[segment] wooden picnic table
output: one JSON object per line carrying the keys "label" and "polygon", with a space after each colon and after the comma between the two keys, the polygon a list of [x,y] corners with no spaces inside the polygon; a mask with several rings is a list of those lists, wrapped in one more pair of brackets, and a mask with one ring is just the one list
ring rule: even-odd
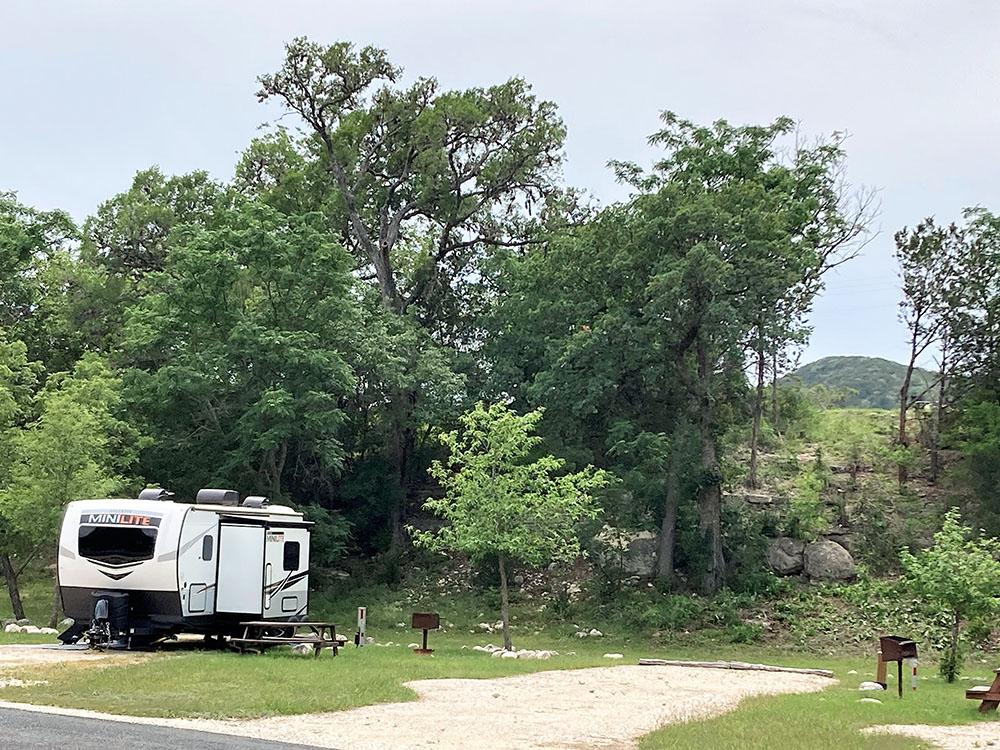
{"label": "wooden picnic table", "polygon": [[239,623],[243,631],[241,636],[229,638],[229,642],[242,653],[259,650],[281,645],[292,645],[307,644],[313,648],[314,656],[318,657],[322,648],[330,647],[335,657],[338,653],[338,649],[346,645],[346,637],[337,635],[335,624],[330,622],[247,621]]}
{"label": "wooden picnic table", "polygon": [[991,686],[976,686],[966,691],[966,698],[972,700],[982,700],[979,710],[982,713],[996,710],[1000,704],[1000,668],[994,671],[996,675]]}

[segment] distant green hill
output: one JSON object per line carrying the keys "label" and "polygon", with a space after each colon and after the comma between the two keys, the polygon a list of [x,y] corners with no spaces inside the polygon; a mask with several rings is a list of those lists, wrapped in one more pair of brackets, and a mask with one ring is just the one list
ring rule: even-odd
{"label": "distant green hill", "polygon": [[[871,408],[894,408],[898,403],[898,394],[904,378],[906,369],[904,365],[887,359],[861,356],[830,356],[804,365],[784,377],[780,381],[797,381],[808,387],[822,385],[847,393],[841,404],[846,407]],[[934,373],[919,369],[914,371],[912,393],[920,393],[934,378]]]}

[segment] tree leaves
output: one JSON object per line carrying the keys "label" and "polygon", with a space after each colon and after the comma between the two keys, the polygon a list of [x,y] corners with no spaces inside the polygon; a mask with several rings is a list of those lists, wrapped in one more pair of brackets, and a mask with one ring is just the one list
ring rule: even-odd
{"label": "tree leaves", "polygon": [[445,489],[445,497],[429,499],[423,507],[446,521],[447,525],[434,532],[412,531],[415,543],[434,549],[448,549],[462,552],[477,560],[498,555],[533,566],[556,560],[571,559],[580,551],[575,526],[585,519],[595,518],[600,513],[592,495],[606,485],[610,478],[605,472],[588,467],[576,473],[565,472],[565,462],[551,455],[535,455],[542,439],[535,433],[543,412],[537,410],[520,416],[499,403],[488,407],[481,403],[460,418],[461,429],[440,436],[448,454],[445,460],[433,463],[431,473]]}

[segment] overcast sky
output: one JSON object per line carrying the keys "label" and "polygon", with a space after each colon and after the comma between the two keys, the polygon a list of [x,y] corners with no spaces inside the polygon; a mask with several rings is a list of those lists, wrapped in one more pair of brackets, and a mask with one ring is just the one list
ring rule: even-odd
{"label": "overcast sky", "polygon": [[382,46],[409,75],[436,76],[446,88],[485,85],[521,75],[533,84],[539,96],[556,101],[568,128],[566,180],[607,203],[625,195],[605,166],[612,158],[649,162],[653,155],[644,139],[657,128],[657,114],[667,108],[698,122],[764,123],[781,114],[795,118],[807,136],[847,130],[850,180],[880,190],[879,235],[858,258],[833,276],[813,315],[814,335],[802,361],[839,353],[904,358],[903,332],[896,321],[897,281],[891,255],[893,230],[929,215],[955,220],[963,207],[979,204],[1000,210],[1000,3],[993,0],[720,0],[576,2],[448,0],[375,1],[153,0],[0,0],[0,78],[4,85],[0,123],[0,190],[16,190],[23,202],[45,208],[62,207],[81,220],[103,200],[127,187],[134,172],[156,163],[168,174],[206,168],[216,179],[228,179],[240,151],[275,112],[255,103],[255,76],[278,67],[284,42],[298,35]]}

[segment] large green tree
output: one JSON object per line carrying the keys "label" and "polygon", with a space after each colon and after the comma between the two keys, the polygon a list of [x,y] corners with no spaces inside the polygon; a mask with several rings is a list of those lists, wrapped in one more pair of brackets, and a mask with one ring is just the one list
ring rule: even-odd
{"label": "large green tree", "polygon": [[298,38],[287,46],[285,60],[276,72],[260,77],[260,100],[275,100],[302,118],[308,135],[299,142],[280,132],[253,145],[240,168],[243,185],[282,210],[308,206],[323,213],[332,236],[351,251],[358,277],[370,284],[384,309],[415,324],[423,335],[405,332],[396,345],[412,340],[419,348],[401,358],[410,365],[396,378],[399,388],[379,416],[387,428],[386,453],[393,468],[390,478],[400,488],[390,513],[394,543],[401,544],[405,500],[421,477],[420,467],[414,460],[426,425],[419,420],[425,391],[414,376],[434,363],[422,358],[422,351],[443,343],[467,351],[480,345],[483,332],[470,325],[482,297],[482,264],[498,251],[533,243],[546,206],[561,193],[557,183],[564,129],[551,103],[537,100],[524,80],[514,79],[491,87],[444,91],[434,78],[421,78],[408,86],[400,86],[401,73],[383,50],[341,42],[326,46]]}
{"label": "large green tree", "polygon": [[[4,484],[0,488],[0,521],[11,533],[7,539],[15,545],[13,550],[3,549],[3,555],[19,549],[29,556],[51,546],[56,537],[63,506],[72,500],[107,496],[131,483],[126,477],[135,464],[144,439],[122,416],[121,382],[104,361],[95,355],[84,355],[71,371],[51,375],[36,399],[38,417],[12,433],[8,432],[11,451]],[[7,579],[13,602],[17,582]],[[54,604],[50,626],[57,620],[58,610]]]}
{"label": "large green tree", "polygon": [[279,498],[292,494],[320,493],[343,464],[343,402],[355,384],[349,360],[355,348],[360,319],[350,297],[349,257],[326,233],[317,214],[288,216],[260,203],[245,201],[213,218],[212,228],[201,223],[174,227],[163,270],[147,274],[142,300],[129,310],[124,355],[129,365],[128,394],[156,438],[156,445],[144,454],[144,470],[165,484],[188,493],[217,481]]}
{"label": "large green tree", "polygon": [[[597,444],[613,435],[631,435],[632,444],[653,452],[643,463],[662,502],[661,560],[668,560],[679,491],[688,483],[696,489],[703,549],[694,577],[703,591],[715,592],[725,577],[721,508],[720,434],[746,411],[745,352],[778,327],[761,321],[763,313],[783,304],[806,310],[825,270],[850,253],[851,244],[862,235],[868,203],[849,205],[839,179],[844,157],[839,138],[785,154],[783,139],[791,134],[792,122],[784,118],[766,126],[734,126],[722,121],[703,128],[667,113],[663,129],[650,139],[666,152],[649,173],[632,164],[615,163],[618,175],[635,189],[633,199],[606,210],[585,229],[548,244],[544,251],[514,262],[500,317],[515,322],[498,326],[503,374],[525,383],[512,392],[533,405],[547,405],[554,424],[565,419],[570,450],[592,435],[585,457],[611,469],[611,446]],[[694,437],[697,469],[681,480],[669,468],[671,463],[683,471],[682,457]]]}
{"label": "large green tree", "polygon": [[[904,455],[898,465],[898,481],[901,486],[908,480],[908,453],[912,442],[908,427],[908,416],[911,408],[944,380],[948,368],[945,359],[948,354],[954,312],[961,307],[962,261],[966,251],[964,232],[956,225],[938,226],[933,218],[927,218],[911,230],[904,228],[895,234],[896,258],[900,268],[903,297],[900,303],[900,318],[907,330],[908,357],[904,379],[900,386],[896,441]],[[941,376],[916,394],[911,387],[914,372],[920,359],[936,349],[942,353]]]}
{"label": "large green tree", "polygon": [[[29,363],[24,342],[5,340],[3,329],[0,329],[0,494],[10,486],[12,474],[16,464],[16,447],[19,430],[30,418],[32,407],[32,397],[39,368],[37,363]],[[20,619],[25,616],[18,586],[18,577],[25,563],[17,559],[19,553],[30,559],[30,541],[19,525],[12,523],[0,505],[0,564],[15,617]]]}

